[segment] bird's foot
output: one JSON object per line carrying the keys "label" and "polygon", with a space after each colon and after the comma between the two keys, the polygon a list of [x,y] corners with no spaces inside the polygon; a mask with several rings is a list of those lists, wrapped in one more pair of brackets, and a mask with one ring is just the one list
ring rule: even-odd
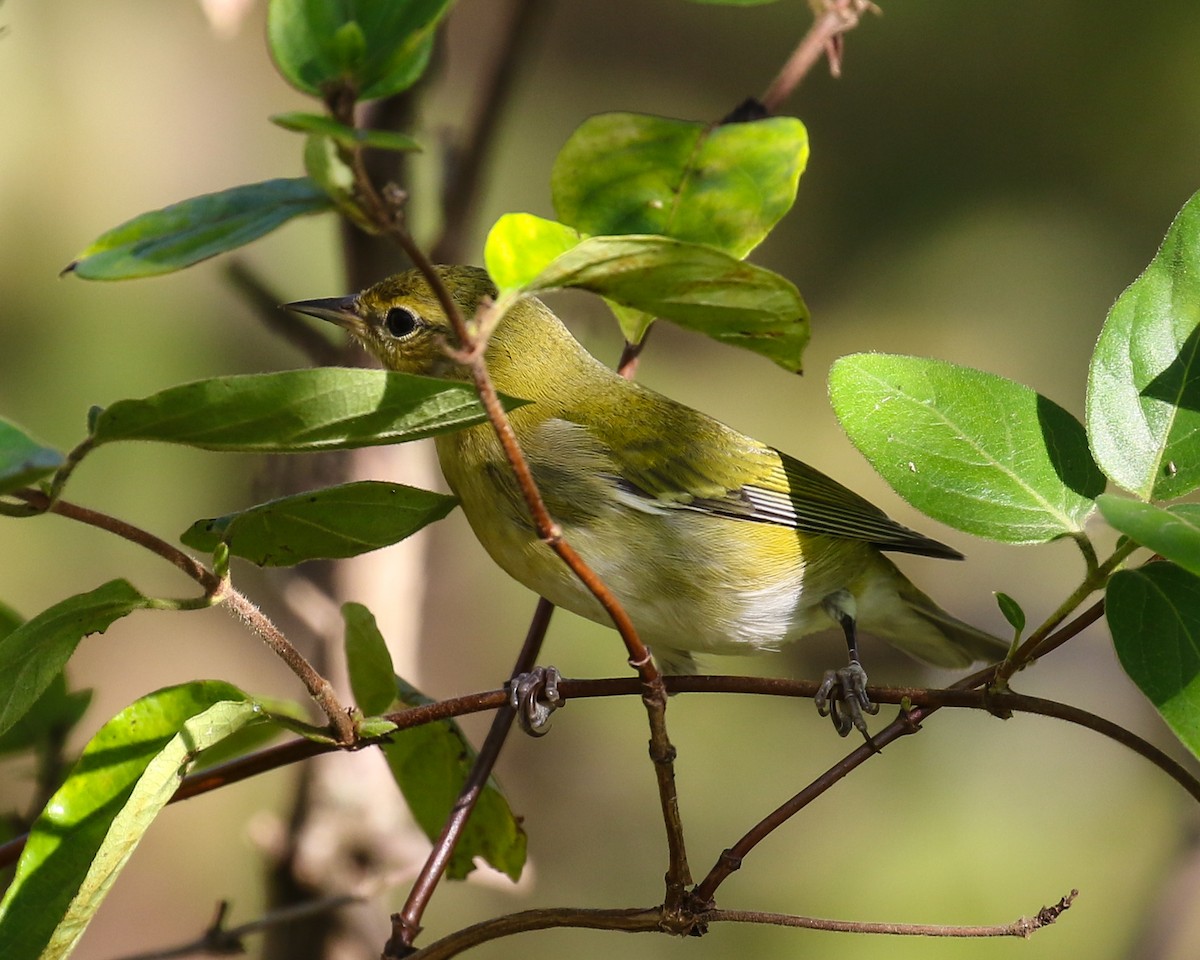
{"label": "bird's foot", "polygon": [[511,679],[508,684],[510,703],[515,711],[518,723],[524,732],[533,737],[544,736],[549,730],[550,717],[565,701],[557,689],[561,674],[554,666],[536,668],[528,673],[519,674]]}
{"label": "bird's foot", "polygon": [[846,667],[826,672],[814,698],[818,711],[822,717],[830,716],[839,736],[846,736],[852,728],[857,729],[870,744],[871,739],[863,713],[873,715],[879,712],[879,705],[871,702],[866,693],[867,675],[858,660],[852,660]]}

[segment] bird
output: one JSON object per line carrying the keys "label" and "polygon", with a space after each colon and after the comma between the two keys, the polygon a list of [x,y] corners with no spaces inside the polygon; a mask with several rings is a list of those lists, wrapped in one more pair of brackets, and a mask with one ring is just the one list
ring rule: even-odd
{"label": "bird", "polygon": [[[1004,656],[1009,644],[947,613],[906,577],[884,552],[962,560],[960,551],[894,521],[879,507],[812,467],[687,406],[622,376],[588,353],[545,302],[528,295],[510,307],[490,332],[483,359],[498,391],[529,402],[507,414],[547,508],[565,538],[619,600],[664,673],[695,673],[697,655],[772,651],[817,631],[840,627],[847,643],[848,665],[825,673],[816,701],[843,736],[854,726],[870,739],[862,713],[879,710],[868,698],[857,638],[862,630],[929,664],[955,669]],[[487,422],[435,437],[439,464],[475,535],[494,562],[511,577],[558,606],[611,627],[609,616],[586,587],[539,536],[492,424]],[[286,308],[333,322],[390,370],[469,382],[471,373],[452,354],[455,332],[425,274],[414,269],[391,276],[354,295],[290,302]],[[484,269],[450,264],[433,268],[452,299],[467,319],[498,292]]]}

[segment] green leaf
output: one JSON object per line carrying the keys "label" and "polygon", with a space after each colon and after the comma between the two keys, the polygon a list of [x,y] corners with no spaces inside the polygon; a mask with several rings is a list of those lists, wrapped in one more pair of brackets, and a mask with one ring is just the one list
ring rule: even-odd
{"label": "green leaf", "polygon": [[292,566],[312,559],[332,559],[356,556],[397,542],[447,515],[457,502],[454,497],[399,484],[374,481],[358,481],[277,499],[222,517],[197,521],[181,535],[181,542],[194,549],[210,552],[221,542],[227,544],[231,553],[261,566]]}
{"label": "green leaf", "polygon": [[607,299],[606,303],[612,312],[626,341],[632,344],[639,344],[655,320],[654,316],[644,311],[625,306]]}
{"label": "green leaf", "polygon": [[347,147],[359,146],[399,152],[418,151],[422,149],[418,141],[404,134],[392,131],[359,129],[342,124],[325,115],[300,112],[290,112],[271,116],[269,120],[284,129],[296,132],[323,135]]}
{"label": "green leaf", "polygon": [[1098,498],[1097,503],[1104,518],[1116,529],[1137,543],[1143,545],[1195,575],[1200,576],[1200,504],[1191,503],[1174,505],[1165,509],[1157,506],[1106,494]]}
{"label": "green leaf", "polygon": [[[414,440],[476,424],[486,419],[472,386],[390,371],[343,368],[319,368],[216,378],[172,387],[144,399],[118,401],[94,418],[93,433],[96,445],[122,440],[148,440],[183,444],[208,450],[280,453],[352,448]],[[522,402],[506,400],[509,410]]]}
{"label": "green leaf", "polygon": [[384,713],[396,699],[397,691],[393,663],[385,641],[370,610],[359,603],[344,603],[341,609],[345,625],[345,649],[351,686],[358,708],[368,715]]}
{"label": "green leaf", "polygon": [[834,364],[829,377],[832,406],[852,442],[900,495],[929,516],[965,532],[1010,543],[1044,542],[1081,529],[1105,480],[1091,459],[1083,427],[1068,412],[1027,387],[989,373],[925,358],[875,354],[844,356]]}
{"label": "green leaf", "polygon": [[20,429],[5,419],[0,418],[0,494],[28,485],[53,472],[64,462],[64,457],[57,451],[39,444]]}
{"label": "green leaf", "polygon": [[64,785],[57,791],[33,826],[12,883],[0,905],[0,955],[9,960],[67,957],[114,880],[161,807],[170,799],[194,756],[251,721],[263,719],[258,707],[231,685],[210,680],[169,688],[140,699],[104,725],[87,746]]}
{"label": "green leaf", "polygon": [[561,255],[575,248],[584,238],[579,232],[561,223],[524,213],[510,213],[502,216],[494,225],[486,238],[484,255],[487,271],[502,296],[522,293],[532,288],[540,273]]}
{"label": "green leaf", "polygon": [[[456,723],[446,720],[398,731],[382,747],[390,768],[418,824],[432,841],[437,838],[446,819],[452,811],[477,755]],[[473,860],[478,856],[516,882],[523,868],[526,855],[526,835],[495,780],[489,780],[482,792],[447,867],[447,875],[452,879],[464,879],[474,868]],[[398,699],[406,706],[420,706],[433,702],[396,677]]]}
{"label": "green leaf", "polygon": [[386,736],[399,728],[396,723],[380,716],[363,717],[356,725],[356,732],[361,739],[374,739]]}
{"label": "green leaf", "polygon": [[1002,592],[996,591],[994,595],[999,608],[1007,621],[1014,629],[1019,637],[1026,625],[1026,616],[1024,610],[1014,598]]}
{"label": "green leaf", "polygon": [[242,727],[205,751],[191,765],[188,772],[192,774],[252,753],[279,739],[292,722],[304,723],[310,715],[309,709],[303,704],[296,701],[256,696],[253,700],[269,723],[251,724]]}
{"label": "green leaf", "polygon": [[[61,672],[52,679],[49,685],[28,711],[16,723],[0,736],[0,756],[33,748],[58,750],[62,742],[87,709],[92,697],[92,690],[68,691],[65,673]],[[0,641],[17,629],[25,620],[12,609],[0,601]]]}
{"label": "green leaf", "polygon": [[563,222],[590,235],[655,234],[718,248],[741,260],[756,246],[792,206],[808,156],[807,132],[799,119],[784,117],[716,125],[625,113],[610,113],[588,118],[572,135],[554,163],[551,186],[556,213]]}
{"label": "green leaf", "polygon": [[92,699],[92,690],[69,691],[64,671],[53,678],[41,695],[21,718],[0,736],[0,756],[34,749],[38,750],[59,749],[66,737],[83,716]]}
{"label": "green leaf", "polygon": [[348,90],[360,100],[386,97],[410,87],[423,73],[431,56],[434,30],[453,0],[405,0],[401,2],[381,2],[377,0],[343,0],[337,4],[324,0],[271,0],[268,9],[268,37],[272,58],[286,80],[301,91],[321,98],[340,87]]}
{"label": "green leaf", "polygon": [[1200,579],[1170,563],[1153,563],[1134,570],[1119,571],[1110,579],[1106,593],[1105,609],[1117,654],[1126,673],[1149,699],[1181,741],[1195,754],[1200,755]]}
{"label": "green leaf", "polygon": [[0,733],[6,731],[28,712],[59,675],[80,641],[87,635],[104,632],[113,622],[136,610],[154,606],[156,601],[143,595],[124,579],[109,582],[89,592],[70,597],[50,607],[15,629],[0,641]]}
{"label": "green leaf", "polygon": [[[794,285],[778,274],[739,260],[715,248],[654,236],[590,237],[559,253],[569,238],[569,228],[525,214],[507,214],[494,225],[485,244],[485,263],[501,290],[501,310],[519,295],[566,287],[584,288],[615,302],[673,322],[721,341],[765,355],[790,371],[798,371],[809,333],[807,308]],[[502,286],[493,269],[508,281]]]}
{"label": "green leaf", "polygon": [[355,175],[348,162],[341,154],[342,148],[332,138],[322,135],[310,135],[306,140],[304,152],[304,162],[306,173],[331,199],[339,211],[367,234],[378,234],[378,226],[359,204]]}
{"label": "green leaf", "polygon": [[1170,226],[1160,250],[1140,277],[1123,292],[1110,311],[1094,351],[1088,383],[1087,419],[1092,448],[1102,469],[1116,483],[1144,500],[1174,499],[1200,487],[1200,196],[1199,192],[1190,199]]}
{"label": "green leaf", "polygon": [[331,202],[324,192],[308,178],[270,180],[196,197],[139,216],[103,234],[63,270],[89,280],[119,280],[170,273],[251,242],[298,216],[322,212],[331,208]]}
{"label": "green leaf", "polygon": [[24,618],[11,607],[0,601],[0,641],[24,622]]}

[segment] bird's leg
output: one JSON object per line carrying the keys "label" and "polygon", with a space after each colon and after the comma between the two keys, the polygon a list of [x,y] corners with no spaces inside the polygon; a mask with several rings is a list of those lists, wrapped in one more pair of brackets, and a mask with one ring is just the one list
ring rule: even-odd
{"label": "bird's leg", "polygon": [[857,647],[856,628],[856,603],[852,594],[845,590],[839,590],[823,599],[822,605],[826,613],[843,628],[848,648],[849,662],[846,667],[826,672],[814,698],[820,716],[830,716],[839,736],[846,736],[852,727],[857,729],[870,744],[871,740],[863,714],[878,714],[880,705],[870,702],[866,692],[867,675],[861,664]]}
{"label": "bird's leg", "polygon": [[508,683],[510,704],[516,712],[517,720],[522,730],[531,736],[538,737],[545,735],[549,730],[549,721],[552,713],[565,702],[557,689],[561,675],[556,667],[536,667],[531,672],[516,675]]}

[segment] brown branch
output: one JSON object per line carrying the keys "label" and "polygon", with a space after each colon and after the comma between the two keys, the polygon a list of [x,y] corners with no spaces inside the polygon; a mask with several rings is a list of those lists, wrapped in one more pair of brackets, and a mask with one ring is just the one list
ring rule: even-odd
{"label": "brown branch", "polygon": [[[626,932],[676,932],[666,927],[663,907],[613,909],[549,908],[527,910],[495,918],[461,929],[409,955],[412,960],[448,960],[482,944],[521,933],[554,928],[576,928]],[[704,934],[707,923],[718,922],[779,925],[838,932],[886,935],[962,938],[1029,937],[1038,930],[1055,922],[1072,904],[1079,892],[1073,891],[1053,905],[1041,908],[1034,917],[1023,917],[1009,923],[986,926],[901,924],[835,920],[756,911],[706,910],[692,916],[692,934]]]}
{"label": "brown branch", "polygon": [[831,69],[837,76],[840,68],[840,37],[857,26],[863,13],[880,11],[870,0],[823,0],[825,10],[815,21],[760,99],[761,104],[770,115],[776,113],[824,53],[830,53]]}
{"label": "brown branch", "polygon": [[460,929],[409,955],[409,960],[447,960],[483,943],[520,933],[555,928],[569,928],[632,932],[655,932],[661,930],[662,915],[660,907],[646,908],[604,909],[560,908],[532,909],[495,918]]}
{"label": "brown branch", "polygon": [[[484,344],[472,335],[459,309],[432,263],[404,229],[393,223],[391,232],[428,281],[454,330],[459,346],[456,357],[467,366],[478,394],[516,478],[538,535],[566,564],[606,611],[625,643],[631,663],[648,686],[659,680],[660,675],[626,611],[604,583],[567,542],[547,509],[488,372],[484,358]],[[486,314],[492,305],[482,306],[476,323],[483,329],[489,326]]]}
{"label": "brown branch", "polygon": [[145,548],[173,565],[200,585],[212,604],[221,602],[279,656],[303,683],[311,696],[329,720],[339,742],[345,745],[353,744],[356,736],[353,725],[330,684],[271,621],[248,599],[224,580],[189,555],[151,533],[119,519],[61,499],[53,500],[38,490],[22,489],[11,494],[38,508],[106,531]]}
{"label": "brown branch", "polygon": [[[895,740],[919,730],[922,722],[944,705],[975,706],[1003,716],[1016,710],[1057,717],[1093,730],[1130,748],[1156,765],[1200,802],[1200,782],[1179,764],[1143,739],[1112,722],[1085,711],[1052,701],[992,689],[974,690],[989,685],[1015,668],[1013,662],[992,665],[961,680],[935,698],[924,697],[916,690],[902,696],[900,715],[867,743],[857,748],[754,826],[732,847],[725,851],[692,894],[698,905],[711,905],[717,888],[728,876],[740,868],[745,856],[768,835],[839,781]],[[1095,605],[1050,636],[1040,636],[1048,626],[1041,626],[1020,650],[1031,652],[1053,649],[1095,620],[1099,613]],[[873,689],[870,695],[875,702],[892,702],[893,692]],[[975,703],[953,703],[952,699],[966,692],[979,698]],[[1085,596],[1086,583],[1076,594],[1080,600]],[[1060,609],[1047,624],[1059,622]],[[1120,562],[1115,553],[1110,562]]]}
{"label": "brown branch", "polygon": [[53,500],[40,491],[29,487],[10,493],[41,511],[50,512],[78,522],[104,530],[146,549],[170,563],[200,585],[207,595],[214,596],[221,588],[221,581],[218,576],[189,555],[158,537],[115,517],[63,500]]}
{"label": "brown branch", "polygon": [[733,922],[767,924],[846,933],[903,936],[926,936],[944,938],[982,938],[1015,937],[1027,939],[1038,930],[1052,924],[1071,907],[1079,891],[1074,889],[1053,905],[1043,907],[1032,917],[1021,917],[1009,923],[992,925],[945,925],[846,921],[753,911],[713,910],[703,912],[696,918],[701,922]]}
{"label": "brown branch", "polygon": [[[489,376],[484,358],[484,344],[472,336],[436,271],[404,231],[397,231],[398,238],[436,291],[444,311],[450,319],[460,346],[459,359],[468,365],[474,384],[520,487],[540,538],[555,551],[607,612],[626,645],[630,663],[639,673],[651,734],[651,752],[668,841],[667,902],[672,909],[680,908],[686,887],[691,884],[672,765],[676,754],[668,736],[665,721],[666,693],[662,677],[622,605],[604,583],[567,542],[546,507]],[[479,328],[489,328],[486,314],[476,319]],[[490,306],[480,310],[483,315]]]}
{"label": "brown branch", "polygon": [[[974,709],[1041,715],[1080,725],[1127,747],[1163,770],[1200,803],[1200,781],[1185,768],[1147,741],[1101,717],[1056,701],[1008,693],[992,693],[986,690],[905,688],[869,686],[868,693],[873,702],[912,705],[928,709],[925,716],[942,707]],[[298,739],[219,764],[185,777],[170,802],[175,803],[339,748],[336,744]],[[816,681],[713,675],[709,676],[672,676],[664,679],[668,693],[722,693],[810,699],[820,684]],[[408,709],[386,716],[402,730],[428,723],[502,708],[510,700],[505,689],[474,693]],[[638,695],[643,689],[638,679],[624,677],[587,680],[561,679],[558,689],[564,700]],[[0,869],[16,861],[27,837],[21,836],[0,845]]]}
{"label": "brown branch", "polygon": [[224,925],[229,906],[228,901],[221,901],[218,905],[212,922],[202,935],[191,942],[167,948],[122,957],[118,960],[170,960],[202,953],[217,956],[243,954],[246,950],[241,940],[247,935],[329,912],[354,903],[361,902],[362,898],[354,895],[340,895],[293,905],[273,910],[254,920],[227,929]]}
{"label": "brown branch", "polygon": [[[411,954],[411,946],[421,929],[421,919],[459,841],[468,820],[490,776],[516,716],[516,708],[508,697],[497,711],[487,735],[451,813],[412,887],[401,911],[392,915],[392,934],[383,951],[382,958],[401,957]],[[521,651],[510,675],[513,679],[534,669],[554,607],[546,600],[540,599]]]}
{"label": "brown branch", "polygon": [[354,746],[357,740],[357,733],[348,712],[341,704],[331,683],[319,672],[258,607],[237,590],[230,588],[225,600],[226,608],[262,640],[296,674],[329,721],[341,746]]}

